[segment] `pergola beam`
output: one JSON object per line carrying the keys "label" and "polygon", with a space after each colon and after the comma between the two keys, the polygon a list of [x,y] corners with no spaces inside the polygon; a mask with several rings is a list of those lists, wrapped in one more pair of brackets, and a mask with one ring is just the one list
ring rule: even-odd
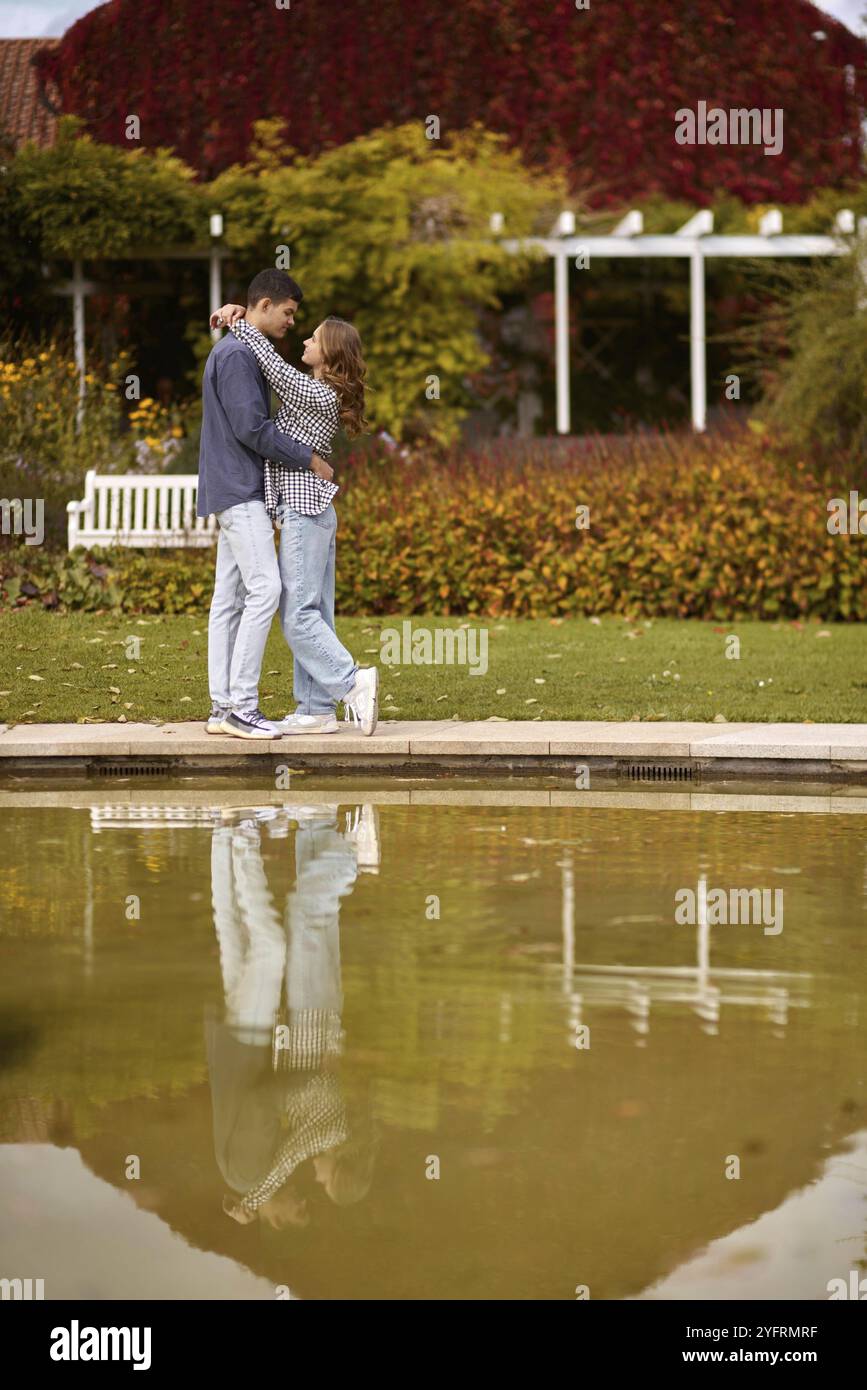
{"label": "pergola beam", "polygon": [[535,238],[505,240],[501,243],[507,251],[516,252],[537,249],[552,257],[563,249],[568,257],[575,257],[582,251],[603,258],[690,258],[695,241],[699,241],[705,257],[747,256],[752,257],[844,255],[849,253],[849,247],[838,238],[830,236],[796,234],[777,236],[711,234],[700,238],[687,238],[674,234],[627,237],[610,235],[604,236],[590,236],[559,239]]}

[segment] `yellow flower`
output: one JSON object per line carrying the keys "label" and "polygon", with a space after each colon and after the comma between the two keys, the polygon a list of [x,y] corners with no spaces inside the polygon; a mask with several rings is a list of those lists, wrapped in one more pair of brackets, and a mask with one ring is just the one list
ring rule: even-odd
{"label": "yellow flower", "polygon": [[182,428],[178,426],[174,426],[171,430],[171,436],[175,438],[183,438],[183,432]]}
{"label": "yellow flower", "polygon": [[50,354],[46,352],[39,353],[39,361],[44,362],[50,360]]}

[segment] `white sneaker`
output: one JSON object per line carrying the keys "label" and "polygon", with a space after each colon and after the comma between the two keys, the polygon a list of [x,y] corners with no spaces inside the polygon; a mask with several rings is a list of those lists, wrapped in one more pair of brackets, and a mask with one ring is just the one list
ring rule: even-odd
{"label": "white sneaker", "polygon": [[287,735],[308,733],[313,734],[325,734],[337,732],[340,728],[334,712],[316,715],[310,715],[300,714],[296,711],[277,723],[277,727],[282,733]]}
{"label": "white sneaker", "polygon": [[358,867],[363,872],[379,874],[381,856],[378,832],[378,811],[374,804],[364,804],[353,811],[347,811],[345,815],[345,839],[356,846]]}
{"label": "white sneaker", "polygon": [[344,697],[345,721],[353,723],[361,734],[368,736],[372,734],[376,728],[378,716],[378,696],[379,676],[377,667],[358,668],[354,688]]}
{"label": "white sneaker", "polygon": [[313,806],[307,805],[294,805],[286,803],[282,808],[285,815],[291,820],[295,820],[299,825],[314,821],[324,821],[330,823],[336,822],[339,807],[335,804],[325,803]]}

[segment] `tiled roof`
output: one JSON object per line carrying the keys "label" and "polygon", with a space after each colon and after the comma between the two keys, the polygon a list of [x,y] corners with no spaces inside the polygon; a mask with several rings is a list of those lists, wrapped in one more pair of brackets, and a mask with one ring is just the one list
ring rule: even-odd
{"label": "tiled roof", "polygon": [[32,64],[37,53],[43,48],[56,46],[58,39],[0,39],[0,134],[10,137],[15,147],[31,139],[42,145],[52,144],[57,120],[47,108],[40,96],[37,75]]}

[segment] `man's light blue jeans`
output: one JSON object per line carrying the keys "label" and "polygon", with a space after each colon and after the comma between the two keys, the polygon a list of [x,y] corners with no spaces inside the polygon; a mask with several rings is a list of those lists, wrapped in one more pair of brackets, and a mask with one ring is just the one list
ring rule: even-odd
{"label": "man's light blue jeans", "polygon": [[335,574],[337,517],[333,504],[317,516],[304,515],[281,503],[277,519],[281,527],[279,549],[279,572],[282,588],[279,602],[280,620],[285,639],[293,653],[294,671],[294,691],[299,713],[319,715],[333,712],[337,703],[353,688],[358,668],[351,655],[338,639],[334,629]]}
{"label": "man's light blue jeans", "polygon": [[273,526],[262,501],[253,500],[229,508],[217,514],[218,534],[215,585],[210,611],[208,637],[208,658],[210,697],[214,705],[238,712],[255,710],[258,706],[258,687],[266,643],[272,620],[280,601],[280,575],[274,541]]}

